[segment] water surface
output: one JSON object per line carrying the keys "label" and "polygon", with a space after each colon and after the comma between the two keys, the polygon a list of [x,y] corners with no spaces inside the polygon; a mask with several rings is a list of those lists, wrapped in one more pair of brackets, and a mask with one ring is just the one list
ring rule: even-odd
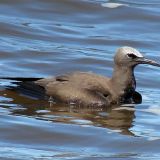
{"label": "water surface", "polygon": [[[112,60],[116,49],[121,46],[125,45],[134,47],[141,51],[144,55],[155,60],[160,61],[160,36],[159,32],[160,24],[160,9],[160,2],[157,0],[146,1],[116,0],[105,1],[101,0],[90,1],[92,0],[53,0],[1,0],[0,3],[0,59],[1,77],[33,77],[35,78],[61,74],[74,71],[89,71],[104,75],[111,76],[113,64]],[[18,160],[31,159],[58,159],[56,160],[65,159],[90,160],[103,159],[133,160],[138,159],[147,160],[154,159],[159,160],[160,156],[160,151],[159,147],[160,143],[160,102],[159,98],[160,80],[160,71],[157,67],[143,65],[136,68],[137,89],[143,96],[143,104],[132,106],[113,106],[109,108],[88,108],[55,104],[51,106],[48,102],[27,97],[13,91],[7,90],[5,86],[14,84],[7,80],[0,80],[0,154],[0,159],[14,159]]]}

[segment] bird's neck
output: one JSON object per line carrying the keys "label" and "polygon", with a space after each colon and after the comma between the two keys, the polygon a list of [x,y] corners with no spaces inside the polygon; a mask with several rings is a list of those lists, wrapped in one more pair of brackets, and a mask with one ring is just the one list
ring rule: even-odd
{"label": "bird's neck", "polygon": [[134,91],[136,87],[136,83],[134,75],[134,67],[123,66],[119,66],[115,65],[114,68],[113,75],[111,79],[112,83],[114,86],[114,88],[116,88],[120,90],[128,90],[133,89]]}

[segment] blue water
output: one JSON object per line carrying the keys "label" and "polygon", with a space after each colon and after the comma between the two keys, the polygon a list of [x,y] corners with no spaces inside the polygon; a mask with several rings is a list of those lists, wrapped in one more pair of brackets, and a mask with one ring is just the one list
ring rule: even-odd
{"label": "blue water", "polygon": [[[0,59],[1,77],[46,77],[76,71],[91,71],[98,74],[111,76],[113,64],[113,57],[117,48],[123,46],[131,46],[137,48],[145,56],[160,62],[160,36],[159,32],[160,26],[160,2],[157,0],[135,0],[134,2],[130,0],[112,0],[108,1],[94,0],[60,0],[44,0],[2,0],[0,3]],[[1,90],[0,97],[0,159],[12,160],[31,159],[44,159],[48,160],[53,159],[74,159],[81,160],[100,159],[119,160],[124,159],[128,160],[142,159],[140,160],[160,159],[160,151],[159,147],[160,143],[160,102],[159,98],[160,80],[160,69],[153,66],[141,65],[136,68],[135,72],[137,83],[137,90],[142,94],[143,98],[142,104],[134,106],[122,106],[104,109],[100,108],[78,108],[74,106],[62,106],[57,104],[51,107],[49,106],[48,102],[40,101],[22,95],[13,91],[8,91],[5,86],[14,84],[7,80],[0,80],[0,86]]]}

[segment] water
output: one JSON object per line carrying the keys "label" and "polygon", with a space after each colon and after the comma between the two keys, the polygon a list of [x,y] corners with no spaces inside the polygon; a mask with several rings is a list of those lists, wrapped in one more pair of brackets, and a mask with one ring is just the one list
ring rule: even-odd
{"label": "water", "polygon": [[[137,48],[147,57],[160,61],[160,36],[159,32],[160,24],[160,9],[160,2],[157,0],[148,1],[144,0],[139,1],[123,0],[114,0],[107,1],[99,0],[95,1],[87,0],[53,0],[0,0],[0,7],[0,67],[2,77],[44,77],[61,74],[74,71],[91,71],[99,74],[111,76],[113,64],[112,59],[116,48],[127,45]],[[135,106],[115,106],[106,109],[98,108],[89,108],[77,107],[73,105],[69,106],[63,106],[59,104],[54,104],[52,106],[47,102],[26,97],[13,91],[9,91],[4,87],[7,85],[13,85],[10,81],[4,80],[0,80],[0,159],[8,160],[35,159],[57,160],[66,159],[89,160],[108,159],[129,160],[142,159],[140,160],[160,159],[160,151],[159,147],[160,143],[160,105],[159,96],[160,72],[159,68],[143,65],[136,68],[137,89],[143,96],[143,103]]]}

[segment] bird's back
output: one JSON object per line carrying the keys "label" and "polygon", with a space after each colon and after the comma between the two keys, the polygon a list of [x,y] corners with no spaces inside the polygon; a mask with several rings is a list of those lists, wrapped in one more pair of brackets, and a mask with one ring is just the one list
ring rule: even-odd
{"label": "bird's back", "polygon": [[75,73],[63,75],[61,76],[53,77],[39,80],[35,82],[37,84],[44,87],[46,90],[47,95],[51,96],[54,98],[58,99],[63,102],[76,102],[86,104],[91,104],[95,103],[97,104],[106,103],[106,98],[107,97],[103,96],[108,94],[109,80],[109,78],[91,73],[79,72],[75,72]]}

